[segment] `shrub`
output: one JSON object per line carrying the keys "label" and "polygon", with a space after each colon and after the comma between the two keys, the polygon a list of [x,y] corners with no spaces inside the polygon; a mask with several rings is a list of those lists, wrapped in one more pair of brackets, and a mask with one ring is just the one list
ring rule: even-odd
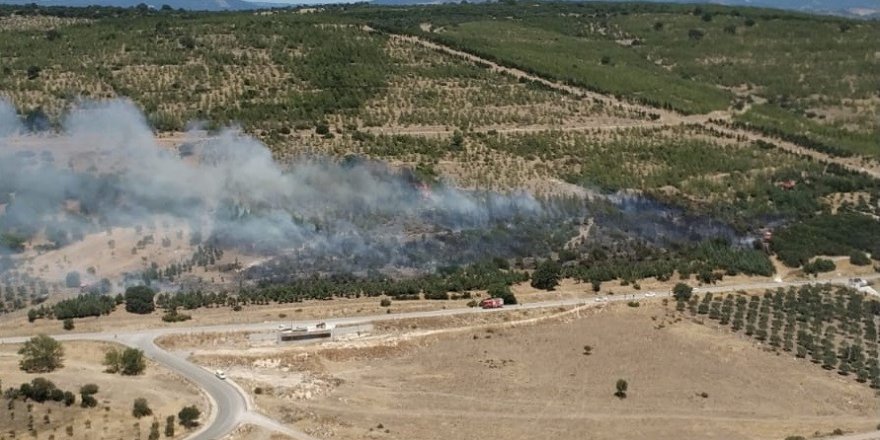
{"label": "shrub", "polygon": [[142,374],[146,367],[146,363],[144,355],[142,351],[134,348],[126,348],[122,351],[111,349],[106,352],[103,364],[106,368],[105,371],[109,373],[119,373],[123,375],[137,375]]}
{"label": "shrub", "polygon": [[165,434],[165,437],[173,437],[175,434],[175,428],[174,430],[175,422],[175,417],[176,416],[172,415],[166,418],[166,422],[164,434]]}
{"label": "shrub", "polygon": [[836,269],[836,265],[833,261],[826,259],[819,258],[814,261],[803,265],[803,271],[808,274],[815,274],[832,271]]}
{"label": "shrub", "polygon": [[315,129],[316,134],[324,136],[330,134],[329,126],[328,124],[324,122],[319,122],[321,123],[316,124]]}
{"label": "shrub", "polygon": [[125,293],[125,307],[127,312],[138,314],[147,314],[152,313],[155,309],[154,300],[155,292],[147,286],[134,286],[128,288]]}
{"label": "shrub", "polygon": [[58,401],[59,402],[64,400],[64,392],[56,387],[54,383],[42,377],[39,377],[34,379],[29,383],[22,384],[19,389],[18,394],[23,397],[41,403],[48,400]]}
{"label": "shrub", "polygon": [[618,379],[616,383],[616,392],[613,394],[620,399],[623,399],[627,397],[628,384],[626,380],[622,379]]}
{"label": "shrub", "polygon": [[162,316],[162,322],[181,322],[186,321],[191,319],[191,315],[183,313],[179,313],[176,309],[171,309]]}
{"label": "shrub", "polygon": [[64,330],[73,330],[74,328],[74,323],[73,319],[69,318],[68,318],[63,321],[63,326]]}
{"label": "shrub", "polygon": [[80,389],[80,393],[84,395],[93,395],[99,392],[99,387],[95,384],[90,383],[90,384],[83,385]]}
{"label": "shrub", "polygon": [[17,353],[23,357],[19,363],[20,368],[24,371],[31,373],[41,373],[50,372],[63,367],[63,362],[64,350],[60,343],[48,336],[44,335],[38,335],[27,341]]}
{"label": "shrub", "polygon": [[865,266],[871,264],[870,258],[863,252],[858,251],[854,251],[850,253],[849,260],[851,264],[859,266]]}
{"label": "shrub", "polygon": [[188,428],[194,427],[198,425],[198,419],[200,416],[200,410],[194,406],[186,406],[178,413],[178,417],[180,424]]}
{"label": "shrub", "polygon": [[152,410],[149,408],[147,400],[144,398],[136,398],[133,403],[132,415],[137,418],[141,418],[147,416],[152,415]]}
{"label": "shrub", "polygon": [[538,265],[538,266],[532,275],[531,286],[535,288],[551,291],[558,285],[561,269],[560,265],[555,261],[548,259]]}
{"label": "shrub", "polygon": [[689,301],[693,293],[693,288],[686,284],[682,283],[677,283],[673,289],[673,295],[677,301]]}
{"label": "shrub", "polygon": [[380,302],[380,306],[383,307],[390,307],[391,305],[391,300],[387,298],[383,298]]}

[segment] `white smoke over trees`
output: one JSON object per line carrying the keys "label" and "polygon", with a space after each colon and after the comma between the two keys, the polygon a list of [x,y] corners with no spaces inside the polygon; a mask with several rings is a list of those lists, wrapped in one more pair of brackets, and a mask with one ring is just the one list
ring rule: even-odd
{"label": "white smoke over trees", "polygon": [[[538,200],[524,192],[504,194],[482,191],[465,191],[442,184],[426,184],[406,170],[394,169],[378,161],[356,157],[341,158],[304,157],[289,166],[280,166],[262,143],[231,128],[206,139],[195,139],[175,150],[159,145],[143,114],[128,100],[85,102],[69,112],[57,133],[19,136],[26,131],[12,106],[0,101],[0,254],[19,251],[25,241],[40,235],[60,247],[111,227],[154,224],[169,216],[188,224],[191,230],[217,247],[232,247],[277,258],[254,270],[256,277],[358,272],[388,269],[426,269],[496,257],[546,256],[564,247],[586,216],[595,218],[594,240],[698,241],[707,237],[734,236],[726,225],[694,216],[637,195],[619,194],[595,199]],[[0,260],[0,271],[10,265]]]}
{"label": "white smoke over trees", "polygon": [[[61,132],[49,138],[13,136],[25,131],[11,106],[0,102],[0,204],[7,203],[0,221],[0,234],[29,237],[42,231],[60,245],[101,228],[149,223],[153,217],[170,215],[190,223],[191,228],[220,243],[270,253],[297,252],[319,260],[328,256],[387,260],[387,264],[407,264],[415,242],[436,241],[441,234],[466,234],[476,230],[516,228],[519,219],[542,216],[541,206],[531,195],[466,192],[443,185],[427,186],[408,173],[371,160],[354,158],[338,161],[327,158],[306,158],[284,168],[274,161],[270,152],[262,143],[233,129],[186,147],[193,157],[159,146],[142,113],[128,100],[83,103],[63,119]],[[62,209],[67,202],[76,202],[78,213]],[[479,243],[488,254],[493,244]],[[441,242],[421,249],[445,247]]]}

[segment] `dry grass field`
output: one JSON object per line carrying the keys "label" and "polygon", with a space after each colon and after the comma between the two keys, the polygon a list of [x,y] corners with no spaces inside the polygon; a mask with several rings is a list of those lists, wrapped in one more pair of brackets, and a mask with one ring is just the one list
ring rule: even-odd
{"label": "dry grass field", "polygon": [[[563,439],[780,439],[790,435],[812,436],[833,431],[860,432],[875,428],[880,404],[871,389],[806,362],[774,354],[745,339],[731,336],[716,328],[676,317],[673,311],[657,302],[633,309],[622,304],[564,314],[552,319],[512,327],[509,323],[538,316],[510,315],[506,319],[462,318],[454,322],[412,321],[376,328],[377,336],[320,346],[300,346],[281,351],[254,351],[198,350],[196,362],[226,367],[233,379],[251,390],[259,408],[320,438],[438,439],[443,438],[478,439],[556,438]],[[628,398],[619,399],[613,395],[618,378],[629,381]],[[583,353],[587,344],[592,348],[590,356]]]}
{"label": "dry grass field", "polygon": [[[38,440],[59,439],[86,440],[127,440],[147,437],[154,418],[159,421],[163,433],[166,416],[175,415],[183,406],[196,405],[205,413],[207,409],[207,402],[199,390],[178,376],[148,360],[146,372],[139,376],[124,376],[105,373],[101,362],[107,349],[112,348],[114,344],[91,342],[65,342],[65,367],[54,372],[43,374],[31,374],[20,371],[18,367],[18,345],[0,345],[0,377],[4,388],[16,387],[37,377],[43,377],[53,382],[58,388],[77,394],[77,403],[69,408],[58,402],[37,403],[18,401],[10,408],[4,398],[4,409],[0,413],[0,439],[29,438]],[[97,384],[100,390],[95,396],[98,401],[98,407],[86,409],[79,406],[79,387],[89,383]],[[146,398],[154,415],[138,419],[132,416],[133,400],[140,397]],[[176,426],[174,438],[184,438],[186,431],[182,426]],[[33,425],[36,435],[28,433],[28,417],[33,415]]]}

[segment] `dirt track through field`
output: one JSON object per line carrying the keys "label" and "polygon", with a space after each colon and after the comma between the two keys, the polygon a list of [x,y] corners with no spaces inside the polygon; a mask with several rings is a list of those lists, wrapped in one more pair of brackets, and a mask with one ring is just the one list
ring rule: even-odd
{"label": "dirt track through field", "polygon": [[[662,109],[626,102],[613,97],[594,92],[575,86],[541,77],[516,68],[504,66],[488,59],[416,36],[396,34],[389,34],[390,38],[415,44],[459,58],[484,67],[491,71],[516,78],[535,82],[557,91],[602,103],[607,106],[616,106],[630,111],[659,115],[658,121],[647,121],[624,127],[613,127],[609,129],[640,127],[656,127],[695,124],[709,126],[720,133],[754,142],[759,140],[771,143],[779,148],[798,155],[808,156],[824,163],[834,163],[852,171],[864,173],[880,180],[880,163],[865,158],[857,157],[844,158],[831,156],[790,142],[745,130],[726,127],[713,121],[725,122],[731,120],[732,115],[731,111],[718,111],[703,115],[685,115]],[[521,133],[535,131],[545,131],[543,127],[526,127],[495,130],[499,132]],[[607,129],[599,126],[573,126],[554,128],[572,131]],[[422,133],[417,130],[407,130],[402,134],[425,135],[437,135],[442,134],[433,129]]]}

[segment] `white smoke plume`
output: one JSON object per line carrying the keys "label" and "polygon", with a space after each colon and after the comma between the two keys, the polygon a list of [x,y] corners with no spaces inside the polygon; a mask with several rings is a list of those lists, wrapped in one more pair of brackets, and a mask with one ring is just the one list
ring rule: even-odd
{"label": "white smoke plume", "polygon": [[[228,246],[242,246],[267,253],[299,252],[319,260],[326,257],[383,260],[388,264],[412,264],[439,263],[425,256],[412,263],[414,247],[423,254],[431,249],[455,249],[437,240],[439,235],[495,228],[509,229],[520,223],[516,219],[541,217],[542,207],[526,193],[505,194],[465,192],[444,185],[426,186],[404,171],[392,169],[380,163],[357,158],[338,161],[325,158],[305,158],[285,168],[274,161],[270,151],[256,139],[231,129],[178,150],[160,146],[141,112],[128,100],[83,103],[64,118],[61,132],[51,136],[15,136],[23,130],[11,105],[0,102],[0,204],[7,203],[0,219],[0,232],[29,236],[42,231],[60,245],[101,228],[149,223],[151,218],[170,215],[189,222],[195,230]],[[464,243],[468,256],[493,253],[495,244],[487,241]],[[62,207],[71,200],[78,204],[79,212],[67,212]]]}

